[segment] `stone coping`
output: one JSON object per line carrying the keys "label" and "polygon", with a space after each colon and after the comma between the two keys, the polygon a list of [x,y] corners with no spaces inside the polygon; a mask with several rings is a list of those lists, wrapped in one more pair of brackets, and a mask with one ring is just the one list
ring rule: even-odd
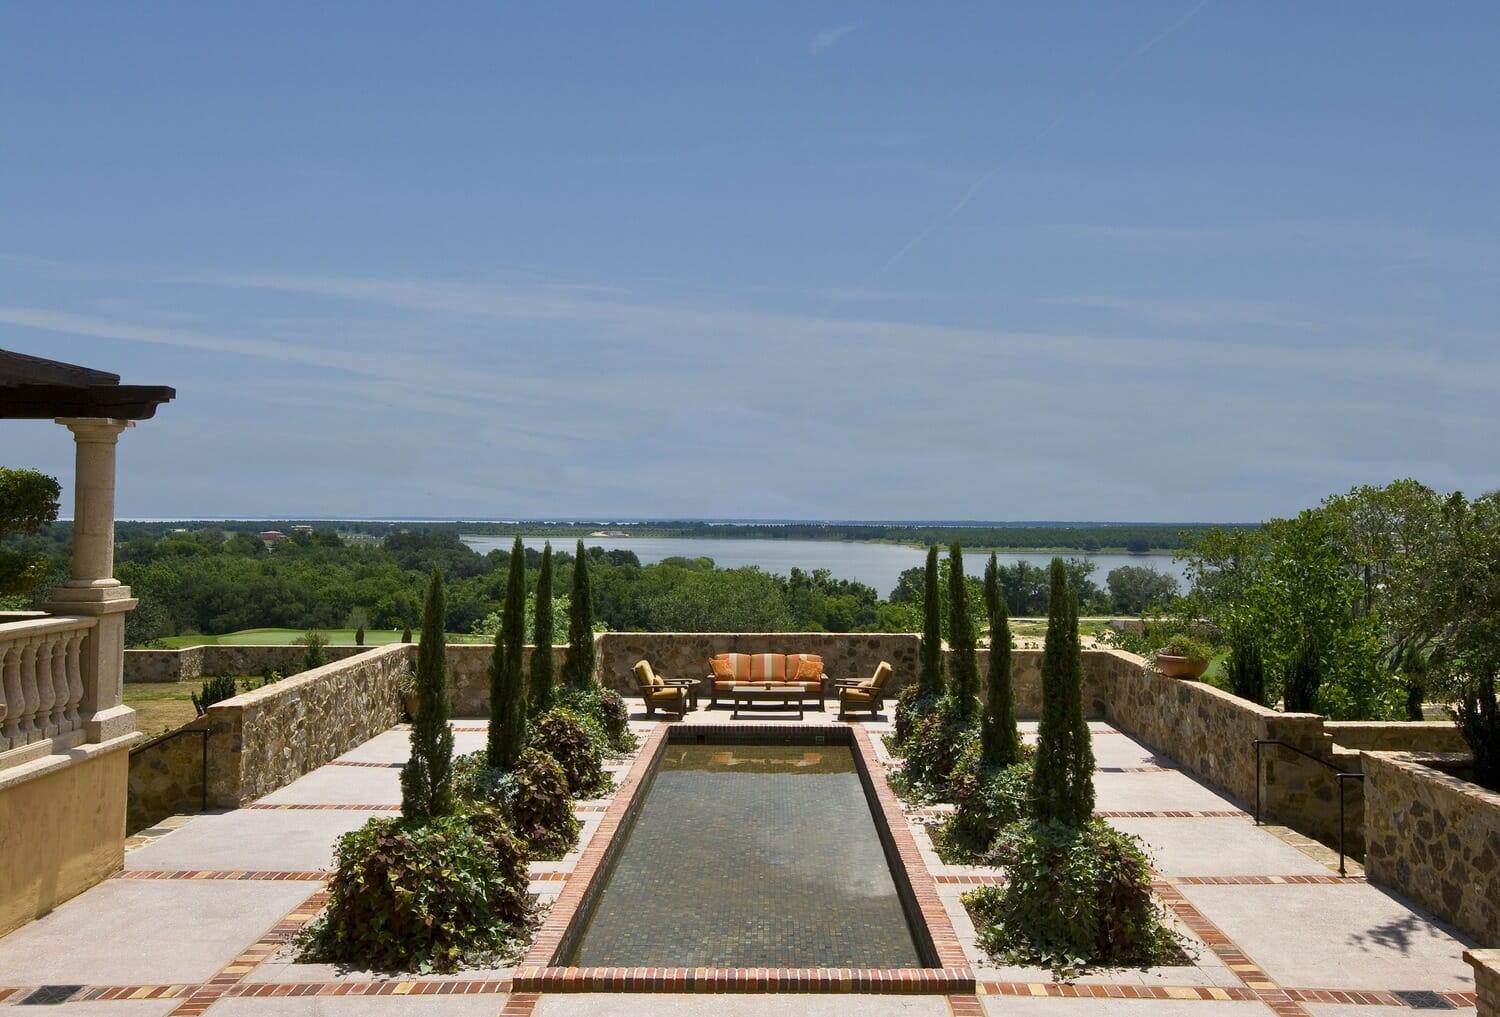
{"label": "stone coping", "polygon": [[[721,725],[662,726],[653,730],[515,973],[514,985],[517,992],[613,992],[708,993],[733,992],[949,994],[974,992],[975,977],[902,812],[900,801],[889,786],[868,734],[863,729],[834,724],[791,727],[741,722]],[[821,735],[831,743],[850,744],[873,807],[878,805],[888,839],[882,838],[900,861],[902,872],[893,871],[899,891],[904,880],[926,930],[917,930],[919,949],[936,957],[937,966],[914,968],[779,968],[568,967],[553,963],[567,945],[571,926],[602,889],[613,859],[674,730],[694,739],[720,732],[740,742],[756,738],[812,740]]]}
{"label": "stone coping", "polygon": [[214,704],[208,708],[211,716],[214,710],[229,710],[248,707],[289,695],[330,675],[347,669],[350,665],[368,660],[376,660],[385,655],[415,653],[415,644],[389,644],[385,646],[367,648],[364,653],[358,654],[325,664],[320,667],[260,687]]}

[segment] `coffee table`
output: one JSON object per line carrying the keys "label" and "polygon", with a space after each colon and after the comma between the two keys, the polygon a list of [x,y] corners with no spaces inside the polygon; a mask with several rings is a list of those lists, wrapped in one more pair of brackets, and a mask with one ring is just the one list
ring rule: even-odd
{"label": "coffee table", "polygon": [[805,692],[800,686],[794,687],[761,686],[752,685],[748,686],[737,686],[731,690],[733,705],[732,719],[737,719],[741,707],[751,709],[756,704],[767,704],[774,708],[789,710],[795,706],[799,720],[805,716],[803,699]]}

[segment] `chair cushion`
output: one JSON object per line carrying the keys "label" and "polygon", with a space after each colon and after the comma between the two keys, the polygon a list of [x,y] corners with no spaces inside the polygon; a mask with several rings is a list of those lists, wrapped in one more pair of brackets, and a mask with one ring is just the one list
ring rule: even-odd
{"label": "chair cushion", "polygon": [[653,673],[651,677],[650,684],[654,687],[660,687],[664,685],[664,680],[659,676]]}
{"label": "chair cushion", "polygon": [[684,690],[677,687],[658,688],[653,686],[643,694],[652,701],[675,701],[680,698]]}
{"label": "chair cushion", "polygon": [[873,704],[876,698],[876,691],[857,688],[840,689],[840,699],[844,702]]}
{"label": "chair cushion", "polygon": [[787,681],[786,660],[784,655],[772,653],[749,654],[749,680],[754,681]]}
{"label": "chair cushion", "polygon": [[644,686],[652,684],[652,680],[654,673],[648,661],[643,659],[636,663],[633,668],[638,686]]}

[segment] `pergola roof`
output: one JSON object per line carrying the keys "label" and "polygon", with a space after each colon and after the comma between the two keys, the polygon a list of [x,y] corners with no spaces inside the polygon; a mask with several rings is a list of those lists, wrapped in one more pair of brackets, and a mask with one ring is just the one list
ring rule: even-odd
{"label": "pergola roof", "polygon": [[152,418],[158,406],[175,398],[175,389],[164,386],[120,385],[120,376],[110,373],[0,349],[0,419],[40,419],[88,417],[140,420]]}

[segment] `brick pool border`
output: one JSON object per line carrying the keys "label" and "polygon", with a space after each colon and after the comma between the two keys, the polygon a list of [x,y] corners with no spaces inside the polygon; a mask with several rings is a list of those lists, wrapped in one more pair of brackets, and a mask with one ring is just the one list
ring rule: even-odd
{"label": "brick pool border", "polygon": [[[924,923],[938,966],[913,968],[780,968],[568,967],[553,964],[574,919],[583,911],[604,877],[616,837],[629,823],[641,792],[668,741],[671,728],[663,724],[652,731],[513,976],[516,992],[809,993],[963,994],[975,992],[975,977],[902,812],[900,801],[890,787],[867,732],[855,725],[800,725],[794,730],[799,741],[824,736],[832,744],[849,742],[871,803],[877,806],[911,893],[910,903]],[[742,723],[691,726],[691,737],[723,737],[742,742],[757,734],[776,739],[791,733],[790,727]]]}

